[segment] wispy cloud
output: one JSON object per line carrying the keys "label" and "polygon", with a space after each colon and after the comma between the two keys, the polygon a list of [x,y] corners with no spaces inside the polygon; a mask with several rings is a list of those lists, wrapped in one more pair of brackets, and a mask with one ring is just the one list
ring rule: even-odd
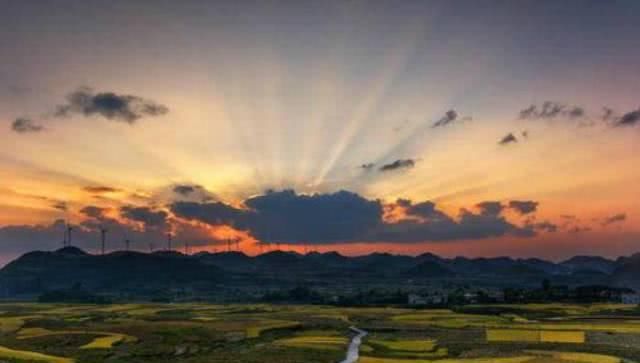
{"label": "wispy cloud", "polygon": [[23,134],[28,133],[34,133],[43,131],[45,128],[41,125],[35,121],[29,118],[23,117],[19,117],[13,121],[11,125],[11,129],[15,132]]}
{"label": "wispy cloud", "polygon": [[414,167],[416,162],[414,159],[398,159],[391,163],[385,164],[383,165],[378,169],[382,172],[387,172],[402,169],[409,169]]}
{"label": "wispy cloud", "polygon": [[64,117],[74,115],[90,116],[99,115],[109,120],[125,122],[131,124],[144,117],[150,116],[150,117],[163,115],[169,112],[169,108],[164,105],[132,95],[121,94],[117,94],[113,92],[95,92],[90,88],[81,88],[67,95],[67,102],[56,107],[55,117]]}

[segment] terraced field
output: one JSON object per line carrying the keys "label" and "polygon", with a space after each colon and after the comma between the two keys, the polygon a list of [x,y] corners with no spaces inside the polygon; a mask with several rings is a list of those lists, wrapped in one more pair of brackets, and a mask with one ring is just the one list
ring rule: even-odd
{"label": "terraced field", "polygon": [[628,305],[533,305],[469,306],[459,310],[416,310],[396,308],[341,308],[321,306],[170,304],[75,305],[25,303],[0,305],[0,361],[12,362],[89,363],[112,362],[174,362],[204,363],[241,362],[332,363],[342,361],[353,332],[348,328],[356,326],[369,332],[360,348],[360,363],[617,363],[640,362],[640,311]]}

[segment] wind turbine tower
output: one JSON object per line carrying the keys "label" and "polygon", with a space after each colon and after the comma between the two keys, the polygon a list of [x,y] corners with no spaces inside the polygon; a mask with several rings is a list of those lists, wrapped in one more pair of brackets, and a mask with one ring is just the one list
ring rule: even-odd
{"label": "wind turbine tower", "polygon": [[107,229],[103,227],[100,228],[101,238],[101,254],[104,255],[105,253],[106,239]]}
{"label": "wind turbine tower", "polygon": [[71,246],[72,240],[72,233],[73,227],[71,225],[67,225],[67,246]]}

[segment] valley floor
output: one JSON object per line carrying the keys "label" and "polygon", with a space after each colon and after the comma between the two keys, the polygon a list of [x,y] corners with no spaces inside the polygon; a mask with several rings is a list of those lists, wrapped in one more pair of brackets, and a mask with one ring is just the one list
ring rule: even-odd
{"label": "valley floor", "polygon": [[428,310],[389,308],[344,308],[320,306],[275,305],[145,304],[83,305],[21,303],[0,304],[0,361],[16,362],[87,363],[112,362],[168,362],[215,363],[219,362],[276,363],[337,363],[344,359],[351,339],[358,331],[350,327],[357,327],[369,332],[362,340],[358,362],[365,363],[522,363],[593,363],[640,362],[640,311],[635,306],[602,304],[592,305],[549,304],[470,306],[454,310]]}

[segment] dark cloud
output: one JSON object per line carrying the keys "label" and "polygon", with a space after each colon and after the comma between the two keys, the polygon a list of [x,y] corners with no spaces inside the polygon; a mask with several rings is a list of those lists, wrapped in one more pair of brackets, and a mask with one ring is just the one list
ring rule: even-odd
{"label": "dark cloud", "polygon": [[157,210],[147,207],[143,207],[125,206],[120,208],[120,215],[125,218],[131,221],[143,223],[146,229],[163,227],[167,224],[168,213],[162,210]]}
{"label": "dark cloud", "polygon": [[104,212],[109,209],[95,206],[84,206],[80,211],[80,213],[88,217],[96,219],[100,219],[104,217]]}
{"label": "dark cloud", "polygon": [[435,241],[474,240],[511,235],[521,237],[530,237],[536,235],[536,230],[530,226],[519,227],[506,220],[500,213],[503,208],[500,203],[491,201],[479,203],[480,213],[474,213],[465,209],[461,209],[457,220],[438,210],[435,204],[429,201],[413,204],[407,200],[402,200],[401,204],[407,211],[407,218],[393,223],[385,223],[380,225],[378,230],[369,237],[371,241],[403,242],[410,243],[428,241]]}
{"label": "dark cloud", "polygon": [[509,202],[508,206],[509,208],[514,210],[523,215],[529,214],[534,212],[536,211],[539,204],[538,202],[534,201],[525,201],[513,200]]}
{"label": "dark cloud", "polygon": [[216,199],[214,194],[210,192],[200,185],[196,184],[191,184],[187,183],[185,184],[176,184],[171,187],[171,191],[174,195],[170,196],[170,200],[196,201],[200,202],[201,201],[210,201]]}
{"label": "dark cloud", "polygon": [[640,123],[640,109],[630,111],[624,114],[615,121],[614,126],[632,126],[637,124]]}
{"label": "dark cloud", "polygon": [[200,186],[194,185],[175,185],[173,188],[173,192],[184,196],[187,196],[195,192]]}
{"label": "dark cloud", "polygon": [[500,145],[507,145],[512,143],[516,143],[518,142],[517,138],[512,134],[514,133],[510,133],[506,135],[497,143]]}
{"label": "dark cloud", "polygon": [[[500,202],[490,201],[480,203],[476,206],[480,212],[475,213],[465,209],[460,210],[459,218],[455,219],[437,208],[436,203],[429,201],[415,203],[407,199],[399,199],[394,205],[382,205],[378,200],[368,200],[356,194],[344,191],[331,194],[299,195],[292,191],[270,192],[269,193],[246,200],[243,208],[237,208],[220,202],[210,203],[178,202],[171,204],[171,210],[177,217],[201,222],[213,225],[229,225],[237,229],[247,231],[260,240],[267,242],[301,243],[374,242],[399,242],[444,241],[466,239],[479,239],[509,235],[525,237],[534,236],[540,231],[549,231],[550,227],[546,225],[530,225],[518,226],[508,221],[501,213],[505,207]],[[405,209],[406,216],[397,221],[385,221],[382,214],[383,208],[390,208],[394,206]]]}
{"label": "dark cloud", "polygon": [[605,226],[615,223],[617,223],[625,221],[627,217],[625,213],[620,213],[605,218],[602,222],[602,225]]}
{"label": "dark cloud", "polygon": [[14,120],[11,125],[11,129],[15,132],[23,134],[28,133],[34,133],[39,132],[44,130],[44,127],[33,120],[29,118],[21,117]]}
{"label": "dark cloud", "polygon": [[105,186],[87,186],[83,188],[84,190],[90,193],[102,194],[107,193],[116,193],[121,191],[122,190],[113,187]]}
{"label": "dark cloud", "polygon": [[458,113],[454,110],[450,110],[446,112],[444,116],[437,121],[432,125],[432,128],[442,127],[447,125],[457,120],[458,118]]}
{"label": "dark cloud", "polygon": [[360,168],[366,171],[371,171],[375,167],[375,163],[366,163],[361,165],[360,164]]}
{"label": "dark cloud", "polygon": [[402,169],[409,169],[414,167],[415,165],[415,160],[413,159],[399,159],[391,163],[382,165],[379,169],[382,172],[392,171]]}
{"label": "dark cloud", "polygon": [[304,242],[315,243],[326,243],[356,240],[381,223],[382,207],[379,201],[369,201],[356,194],[344,191],[328,194],[300,195],[291,190],[271,192],[245,200],[245,210],[218,202],[210,203],[176,202],[171,205],[171,210],[176,216],[191,220],[195,220],[213,225],[227,224],[237,229],[248,230],[261,241],[296,243]]}
{"label": "dark cloud", "polygon": [[63,211],[67,211],[68,210],[68,206],[66,202],[65,202],[57,201],[59,202],[55,202],[52,204],[52,208]]}
{"label": "dark cloud", "polygon": [[495,216],[500,215],[504,209],[504,207],[501,202],[495,201],[485,201],[480,203],[476,204],[476,208],[480,209],[479,210],[482,215]]}
{"label": "dark cloud", "polygon": [[586,111],[581,107],[573,106],[575,107],[573,107],[569,109],[567,114],[569,117],[570,118],[581,118],[586,116]]}
{"label": "dark cloud", "polygon": [[64,117],[74,115],[92,116],[98,115],[110,120],[125,122],[131,124],[135,123],[139,118],[158,116],[168,113],[168,108],[155,102],[131,95],[121,95],[111,92],[103,92],[97,93],[89,88],[80,88],[67,96],[67,102],[57,107],[55,114],[56,117]]}
{"label": "dark cloud", "polygon": [[520,111],[519,116],[520,119],[536,120],[540,119],[547,120],[551,120],[560,118],[573,119],[577,119],[586,117],[586,112],[584,108],[580,106],[570,106],[557,102],[551,101],[547,101],[540,105],[533,104],[527,108]]}

